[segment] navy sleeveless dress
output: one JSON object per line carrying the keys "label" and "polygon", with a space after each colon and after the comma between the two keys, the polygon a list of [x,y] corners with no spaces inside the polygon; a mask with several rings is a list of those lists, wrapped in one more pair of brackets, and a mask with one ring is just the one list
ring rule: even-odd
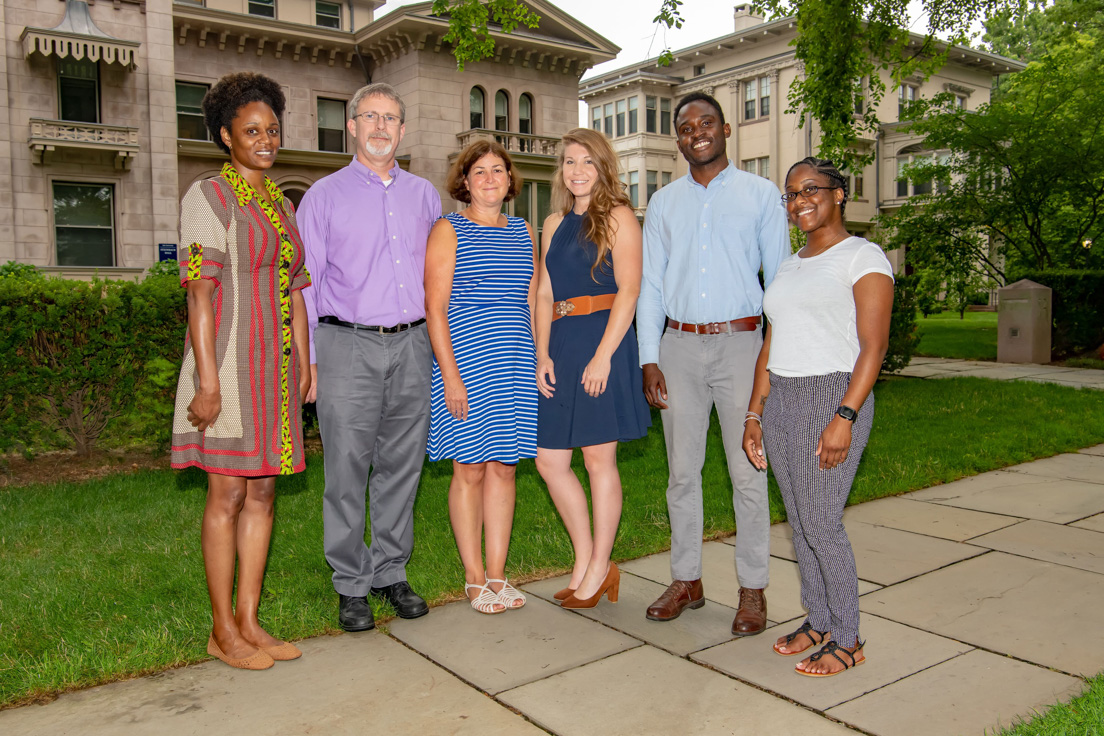
{"label": "navy sleeveless dress", "polygon": [[[606,390],[597,397],[588,396],[581,382],[584,369],[593,357],[607,326],[610,310],[601,310],[588,315],[563,317],[552,322],[548,352],[554,364],[556,383],[553,398],[539,397],[537,445],[549,449],[566,449],[641,438],[646,435],[652,420],[645,398],[635,330],[630,326],[613,356]],[[554,234],[545,260],[555,301],[581,296],[611,294],[617,291],[611,257],[590,275],[598,247],[583,234],[584,216],[568,212]]]}
{"label": "navy sleeveless dress", "polygon": [[465,464],[495,461],[510,464],[536,456],[537,390],[535,379],[535,346],[532,334],[528,296],[533,270],[533,245],[524,218],[509,217],[507,227],[489,227],[476,224],[458,213],[445,215],[457,234],[456,264],[448,309],[448,318],[454,355],[468,395],[469,413],[463,422],[450,415],[445,404],[444,385],[438,362],[434,356],[431,383],[431,422],[427,449],[431,460],[449,458]]}

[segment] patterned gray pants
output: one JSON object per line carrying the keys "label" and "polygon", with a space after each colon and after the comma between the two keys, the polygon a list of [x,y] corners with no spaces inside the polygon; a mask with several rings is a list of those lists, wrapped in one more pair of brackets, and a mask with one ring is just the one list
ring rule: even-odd
{"label": "patterned gray pants", "polygon": [[851,374],[838,372],[820,376],[792,377],[770,376],[771,390],[764,410],[763,427],[767,455],[782,495],[793,532],[793,539],[801,580],[802,602],[808,613],[808,621],[816,631],[831,631],[833,640],[846,647],[852,646],[859,636],[859,610],[857,576],[853,552],[843,524],[842,516],[860,459],[867,442],[873,421],[874,398],[872,393],[860,409],[852,430],[852,439],[847,459],[832,470],[820,470],[815,452],[820,435],[834,415],[848,387]]}

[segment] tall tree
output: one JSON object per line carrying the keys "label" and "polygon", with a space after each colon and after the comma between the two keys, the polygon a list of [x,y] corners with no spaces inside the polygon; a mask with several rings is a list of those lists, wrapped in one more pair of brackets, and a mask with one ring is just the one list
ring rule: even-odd
{"label": "tall tree", "polygon": [[920,117],[909,127],[925,137],[928,149],[949,151],[949,155],[907,168],[904,173],[915,181],[941,181],[934,194],[909,200],[895,215],[882,219],[890,236],[886,247],[908,246],[910,262],[921,267],[952,263],[959,272],[970,267],[1003,283],[1010,268],[1104,268],[1104,99],[1095,76],[1104,40],[1084,32],[1059,43],[1006,82],[1000,95],[976,112],[951,109],[941,97],[920,103]]}
{"label": "tall tree", "polygon": [[986,48],[994,53],[1026,61],[1032,61],[1046,54],[1048,50],[1080,33],[1094,34],[1098,37],[1104,34],[1104,0],[1020,0],[1012,6],[1004,8],[984,20],[984,32],[982,39]]}
{"label": "tall tree", "polygon": [[[755,6],[777,17],[796,16],[799,34],[795,42],[795,55],[805,66],[805,76],[795,81],[789,93],[790,109],[804,126],[806,112],[817,122],[821,132],[818,153],[853,169],[870,163],[874,154],[856,147],[860,135],[876,131],[880,123],[875,109],[884,95],[887,87],[877,71],[888,69],[895,84],[914,74],[929,75],[944,64],[949,43],[966,43],[973,21],[1006,10],[1016,10],[1023,0],[920,0],[927,21],[925,34],[918,46],[907,31],[910,0],[756,0]],[[491,56],[495,47],[488,31],[488,21],[498,24],[508,33],[520,23],[534,28],[540,20],[519,0],[434,0],[433,12],[450,18],[448,41],[452,43],[459,66]],[[660,7],[653,21],[667,27],[682,28],[681,0],[654,0]],[[854,116],[855,90],[866,78],[870,103],[861,117]],[[668,48],[658,58],[664,65],[673,59]]]}

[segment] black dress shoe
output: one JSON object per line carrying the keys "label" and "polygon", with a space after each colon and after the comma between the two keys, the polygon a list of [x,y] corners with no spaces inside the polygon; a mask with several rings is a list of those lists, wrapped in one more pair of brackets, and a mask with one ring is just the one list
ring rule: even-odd
{"label": "black dress shoe", "polygon": [[371,607],[367,600],[366,596],[348,596],[339,594],[339,623],[342,629],[349,632],[356,632],[370,630],[375,626]]}
{"label": "black dress shoe", "polygon": [[397,614],[400,618],[407,619],[417,618],[428,613],[429,608],[425,601],[411,589],[407,581],[402,581],[380,588],[373,587],[370,591],[372,595],[381,597],[391,603]]}

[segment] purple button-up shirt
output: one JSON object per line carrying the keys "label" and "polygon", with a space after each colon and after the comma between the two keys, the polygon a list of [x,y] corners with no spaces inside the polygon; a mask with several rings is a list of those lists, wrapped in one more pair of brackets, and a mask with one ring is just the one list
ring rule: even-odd
{"label": "purple button-up shirt", "polygon": [[309,326],[311,364],[316,362],[314,336],[319,316],[332,316],[345,321],[368,325],[389,326],[411,322],[425,317],[424,266],[427,241],[432,224],[441,216],[441,201],[438,192],[427,180],[402,170],[396,163],[390,171],[391,183],[386,186],[378,175],[354,158],[348,166],[316,182],[305,195],[295,218],[305,246],[306,262],[314,287],[304,291]]}

